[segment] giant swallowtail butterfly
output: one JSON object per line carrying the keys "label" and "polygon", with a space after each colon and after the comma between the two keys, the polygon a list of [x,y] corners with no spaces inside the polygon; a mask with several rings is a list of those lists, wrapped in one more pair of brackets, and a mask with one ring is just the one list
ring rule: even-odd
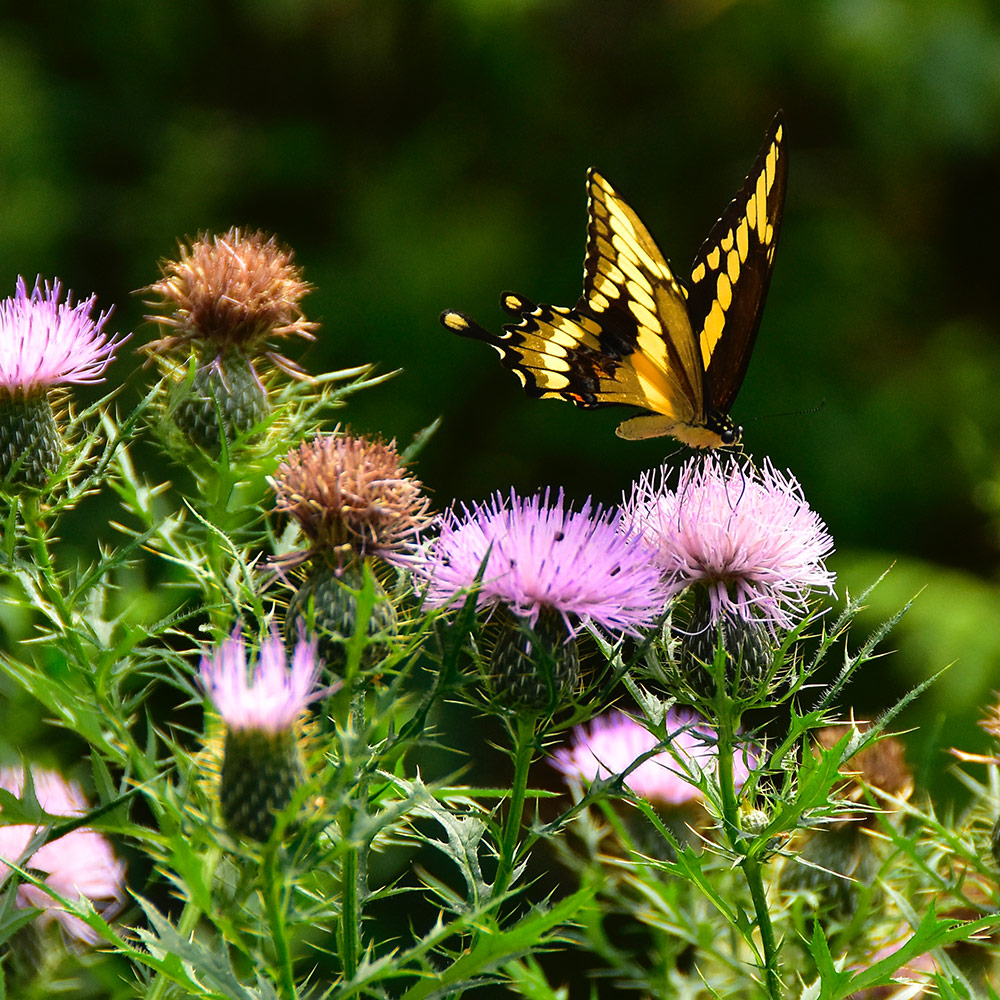
{"label": "giant swallowtail butterfly", "polygon": [[746,374],[770,280],[786,188],[787,167],[781,113],[775,117],[750,173],[697,252],[688,281],[682,285],[635,212],[602,176],[592,169],[588,172],[588,221],[583,294],[573,308],[535,304],[518,294],[503,294],[500,306],[518,319],[494,335],[458,311],[444,311],[440,321],[454,333],[484,341],[495,348],[530,396],[563,399],[585,409],[614,405],[634,406],[648,412],[626,419],[617,429],[618,436],[634,440],[670,434],[689,447],[711,448],[738,443],[741,432],[728,413]]}

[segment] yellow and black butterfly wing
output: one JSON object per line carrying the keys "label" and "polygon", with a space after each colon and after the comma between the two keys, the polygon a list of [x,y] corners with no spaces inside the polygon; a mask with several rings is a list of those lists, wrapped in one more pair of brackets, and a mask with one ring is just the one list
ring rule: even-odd
{"label": "yellow and black butterfly wing", "polygon": [[685,308],[684,294],[669,265],[636,214],[597,171],[588,172],[588,240],[584,266],[584,292],[573,309],[536,304],[510,292],[501,298],[501,306],[520,321],[505,326],[501,335],[492,334],[459,312],[442,313],[442,324],[457,333],[485,341],[497,350],[505,366],[514,371],[528,395],[544,398],[562,398],[584,408],[617,405],[635,406],[648,412],[623,424],[618,433],[628,437],[648,437],[671,433],[683,437],[685,428],[700,428],[703,414],[703,376],[698,345]]}
{"label": "yellow and black butterfly wing", "polygon": [[699,344],[703,369],[706,411],[727,415],[745,376],[760,323],[770,280],[782,214],[787,180],[787,156],[783,143],[783,119],[780,111],[772,122],[756,160],[737,195],[718,220],[694,258],[686,307]]}
{"label": "yellow and black butterfly wing", "polygon": [[687,312],[684,292],[665,258],[635,212],[600,174],[592,169],[588,172],[588,241],[584,267],[584,290],[575,312],[593,317],[602,327],[601,347],[612,352],[616,360],[615,381],[627,391],[616,400],[651,412],[625,421],[618,429],[618,435],[632,439],[672,434],[691,444],[700,445],[701,441],[689,440],[689,432],[700,427],[704,414],[703,374],[698,346]]}

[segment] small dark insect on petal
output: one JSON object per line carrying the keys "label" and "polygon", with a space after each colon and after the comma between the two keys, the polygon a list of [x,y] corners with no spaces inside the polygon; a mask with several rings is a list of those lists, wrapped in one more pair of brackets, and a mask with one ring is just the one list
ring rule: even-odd
{"label": "small dark insect on petal", "polygon": [[611,570],[609,574],[610,576],[614,576],[621,572],[621,565],[617,565]]}
{"label": "small dark insect on petal", "polygon": [[558,542],[564,539],[565,535],[562,531],[557,531],[554,536],[554,541]]}

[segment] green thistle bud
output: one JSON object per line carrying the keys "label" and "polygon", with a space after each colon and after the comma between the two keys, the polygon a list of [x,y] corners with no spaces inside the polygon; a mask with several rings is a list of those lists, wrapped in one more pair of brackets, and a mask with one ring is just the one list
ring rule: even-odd
{"label": "green thistle bud", "polygon": [[192,379],[184,379],[173,386],[168,408],[174,422],[187,438],[210,454],[218,454],[221,445],[220,426],[228,442],[247,432],[266,418],[271,409],[267,394],[249,358],[238,348],[231,348],[223,355],[207,364],[199,364]]}
{"label": "green thistle bud", "polygon": [[766,676],[772,662],[774,647],[774,637],[765,624],[744,620],[738,613],[714,610],[708,592],[704,587],[694,585],[691,589],[694,603],[688,624],[684,627],[675,626],[675,636],[680,641],[681,667],[694,689],[708,695],[714,693],[715,684],[711,670],[720,644],[727,654],[726,679],[730,691],[737,696],[746,696]]}
{"label": "green thistle bud", "polygon": [[250,667],[243,640],[237,633],[201,658],[200,679],[226,726],[219,798],[223,821],[231,833],[265,841],[274,830],[276,814],[286,809],[306,774],[297,736],[302,714],[310,702],[328,692],[315,690],[320,668],[315,642],[300,639],[295,648],[290,667],[283,642],[274,634],[261,643],[259,660]]}
{"label": "green thistle bud", "polygon": [[510,708],[533,710],[554,709],[574,692],[579,677],[580,659],[577,641],[569,631],[562,616],[552,608],[543,606],[529,635],[524,629],[520,620],[505,610],[499,610],[493,621],[499,630],[490,659],[491,674],[488,678],[488,688],[496,702]]}
{"label": "green thistle bud", "polygon": [[12,396],[0,392],[0,481],[36,487],[42,487],[59,464],[62,450],[61,436],[47,394],[37,393],[27,396],[19,394]]}
{"label": "green thistle bud", "polygon": [[[304,625],[318,637],[320,655],[335,674],[342,674],[346,663],[345,643],[354,636],[357,625],[357,598],[354,593],[363,589],[365,582],[364,567],[359,561],[351,560],[341,570],[322,558],[309,565],[305,579],[290,600],[285,620],[284,633],[287,642],[291,643]],[[396,611],[378,580],[372,577],[375,593],[375,601],[367,627],[367,636],[396,633],[398,623]],[[386,650],[385,642],[369,642],[362,655],[361,666],[371,666],[384,657]]]}
{"label": "green thistle bud", "polygon": [[259,730],[229,730],[226,736],[219,794],[222,817],[229,832],[259,841],[266,841],[275,827],[275,815],[287,808],[297,788],[304,780],[305,774],[300,748],[295,734],[290,731],[271,733]]}

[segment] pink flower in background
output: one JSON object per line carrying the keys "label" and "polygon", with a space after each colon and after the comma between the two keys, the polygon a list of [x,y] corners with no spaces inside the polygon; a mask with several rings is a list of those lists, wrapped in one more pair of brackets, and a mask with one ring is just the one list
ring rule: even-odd
{"label": "pink flower in background", "polygon": [[[10,863],[44,873],[46,884],[69,901],[84,896],[107,920],[124,905],[124,864],[116,858],[107,839],[93,829],[79,828],[43,845],[26,858],[22,856],[38,829],[25,823],[0,827],[0,875],[6,876]],[[41,807],[51,815],[73,817],[86,813],[89,806],[79,786],[55,772],[37,768],[31,771],[35,794]],[[44,924],[56,920],[66,932],[81,941],[94,945],[99,937],[86,923],[64,910],[43,888],[27,883],[17,886],[17,904],[23,907],[34,906],[41,910],[39,920]],[[20,798],[24,790],[24,771],[19,767],[0,768],[0,787]]]}
{"label": "pink flower in background", "polygon": [[[685,765],[693,773],[714,768],[716,757],[716,735],[713,729],[692,713],[674,710],[668,713],[665,722],[672,750],[665,749],[644,761],[626,776],[625,783],[635,794],[655,805],[675,806],[701,799],[701,791],[685,775]],[[578,778],[588,782],[622,773],[640,757],[656,748],[660,741],[656,736],[624,713],[613,711],[574,728],[570,745],[557,751],[550,759],[553,766],[568,778]],[[737,788],[746,781],[754,762],[748,751],[742,749],[734,757],[734,777]]]}
{"label": "pink flower in background", "polygon": [[95,319],[90,316],[96,301],[96,295],[73,305],[70,294],[62,303],[62,287],[59,281],[50,286],[39,278],[29,295],[23,278],[18,278],[15,295],[0,301],[0,388],[10,394],[20,393],[26,395],[60,384],[97,382],[101,380],[117,349],[127,338],[110,338],[103,330],[110,313],[103,312]]}
{"label": "pink flower in background", "polygon": [[530,498],[494,496],[489,503],[447,511],[440,520],[440,535],[408,563],[428,583],[425,600],[430,607],[460,606],[464,592],[472,589],[487,557],[477,600],[479,608],[501,604],[534,627],[540,612],[548,607],[561,615],[572,635],[588,621],[611,631],[633,633],[654,623],[665,610],[666,595],[660,572],[643,540],[619,530],[619,513],[592,506],[589,499],[578,512],[565,504],[561,490],[552,503],[547,492]]}
{"label": "pink flower in background", "polygon": [[814,588],[832,592],[834,575],[823,562],[833,550],[832,538],[818,515],[809,507],[795,478],[778,472],[768,461],[758,470],[712,456],[697,457],[682,467],[675,490],[668,488],[668,469],[645,475],[635,484],[626,508],[626,525],[642,534],[657,553],[657,560],[666,575],[671,597],[696,584],[706,589],[713,621],[735,616],[749,623],[788,628],[806,613],[808,596]]}
{"label": "pink flower in background", "polygon": [[234,634],[201,658],[200,671],[202,684],[225,723],[232,730],[253,730],[276,734],[289,731],[309,703],[328,692],[315,690],[320,670],[316,640],[297,642],[289,669],[284,643],[275,635],[262,641],[258,662],[249,668],[245,644],[239,635]]}

